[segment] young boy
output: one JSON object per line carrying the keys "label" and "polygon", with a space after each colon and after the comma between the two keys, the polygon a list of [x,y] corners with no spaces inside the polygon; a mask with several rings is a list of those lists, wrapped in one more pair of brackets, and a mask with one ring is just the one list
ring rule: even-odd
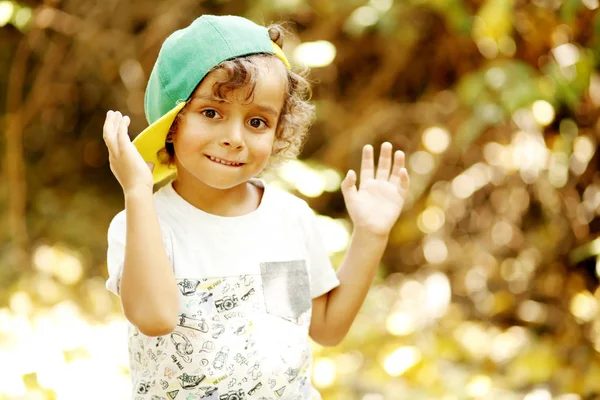
{"label": "young boy", "polygon": [[[356,174],[350,170],[341,187],[354,228],[349,249],[336,275],[317,231],[314,215],[304,201],[255,179],[269,162],[297,155],[312,117],[306,81],[292,71],[281,49],[281,28],[266,29],[238,16],[202,16],[184,29],[175,32],[164,42],[146,88],[145,109],[150,126],[131,142],[127,132],[130,118],[109,110],[104,127],[104,139],[109,150],[110,167],[123,189],[126,208],[112,220],[108,233],[108,289],[120,296],[124,314],[130,323],[129,344],[134,399],[320,399],[310,380],[311,352],[309,337],[323,345],[335,345],[345,336],[365,298],[386,245],[389,232],[399,216],[410,184],[402,152],[396,151],[392,159],[392,145],[384,143],[375,172],[372,146],[364,146],[359,189]],[[173,176],[173,180],[153,194],[153,184]]]}

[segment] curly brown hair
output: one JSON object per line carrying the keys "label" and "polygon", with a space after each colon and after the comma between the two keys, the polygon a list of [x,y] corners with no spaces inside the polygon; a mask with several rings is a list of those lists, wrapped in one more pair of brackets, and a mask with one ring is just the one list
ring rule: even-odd
{"label": "curly brown hair", "polygon": [[[308,130],[313,121],[314,115],[314,106],[308,102],[312,94],[310,85],[305,76],[308,71],[296,72],[286,68],[287,74],[286,92],[282,109],[277,125],[273,147],[269,163],[269,167],[278,164],[285,160],[296,158],[300,152],[308,134]],[[228,93],[238,88],[246,87],[250,89],[246,100],[252,101],[253,93],[256,83],[258,72],[258,66],[252,61],[257,58],[268,57],[276,57],[271,54],[257,54],[235,58],[222,62],[210,71],[220,69],[226,71],[226,78],[213,84],[213,94],[217,99],[224,100]],[[173,143],[165,141],[165,147],[158,152],[158,158],[161,163],[173,165],[175,153]],[[269,37],[274,42],[282,48],[283,44],[284,28],[280,25],[276,24],[268,27]],[[168,135],[172,137],[176,134],[178,127],[178,121],[186,110],[187,104],[175,119],[169,131]]]}

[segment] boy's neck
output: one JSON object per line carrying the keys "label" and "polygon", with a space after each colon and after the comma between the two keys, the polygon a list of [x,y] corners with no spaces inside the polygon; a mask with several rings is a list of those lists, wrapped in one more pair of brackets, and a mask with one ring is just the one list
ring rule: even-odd
{"label": "boy's neck", "polygon": [[195,207],[207,213],[220,216],[228,217],[232,217],[244,215],[256,210],[260,204],[264,190],[249,182],[244,183],[229,189],[216,189],[207,185],[200,181],[190,182],[184,182],[177,178],[173,183],[173,188],[182,198]]}

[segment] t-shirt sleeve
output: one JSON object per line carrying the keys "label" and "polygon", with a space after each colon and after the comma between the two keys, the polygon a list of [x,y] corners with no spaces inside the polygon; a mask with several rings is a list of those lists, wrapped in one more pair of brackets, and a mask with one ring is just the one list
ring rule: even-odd
{"label": "t-shirt sleeve", "polygon": [[[120,284],[124,262],[126,238],[126,212],[124,209],[114,217],[109,226],[107,236],[108,245],[107,256],[108,278],[106,282],[106,289],[117,295],[120,295]],[[167,226],[159,220],[159,224],[168,259],[172,262],[172,242],[170,232]]]}
{"label": "t-shirt sleeve", "polygon": [[331,263],[328,252],[324,244],[316,215],[305,202],[305,206],[302,214],[308,257],[307,263],[309,269],[311,298],[316,298],[328,292],[340,284],[335,271]]}

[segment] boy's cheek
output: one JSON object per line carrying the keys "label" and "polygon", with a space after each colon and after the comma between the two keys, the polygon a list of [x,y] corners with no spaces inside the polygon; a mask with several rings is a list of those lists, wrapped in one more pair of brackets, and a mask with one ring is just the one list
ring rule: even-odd
{"label": "boy's cheek", "polygon": [[272,149],[274,145],[275,138],[274,133],[270,132],[259,135],[253,135],[246,139],[246,144],[248,148],[253,149],[253,152],[258,155],[270,154]]}

